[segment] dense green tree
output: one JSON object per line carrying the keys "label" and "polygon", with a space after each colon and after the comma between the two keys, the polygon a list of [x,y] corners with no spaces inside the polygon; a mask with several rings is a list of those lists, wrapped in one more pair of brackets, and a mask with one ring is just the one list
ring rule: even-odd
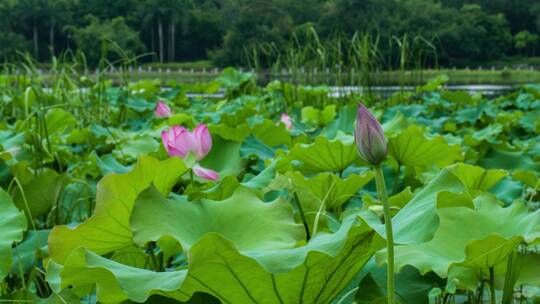
{"label": "dense green tree", "polygon": [[530,33],[530,32],[526,30],[518,32],[514,37],[514,40],[516,49],[517,49],[521,51],[526,55],[530,55],[528,54],[534,55],[535,51],[535,47],[538,45],[539,39],[539,35]]}
{"label": "dense green tree", "polygon": [[116,60],[123,56],[132,57],[144,51],[144,46],[140,41],[138,33],[127,26],[123,17],[117,17],[107,21],[101,21],[95,16],[89,15],[85,18],[89,25],[82,27],[72,27],[68,29],[72,34],[76,43],[78,48],[84,51],[88,61],[94,64],[98,62],[100,58],[106,58],[110,60]]}
{"label": "dense green tree", "polygon": [[[380,56],[399,59],[387,60],[394,66],[400,65],[401,51],[391,45],[410,39],[407,45],[411,57],[415,57],[418,49],[436,47],[435,53],[425,59],[446,64],[465,64],[524,54],[531,54],[538,43],[526,40],[540,33],[540,0],[294,0],[68,0],[0,0],[0,33],[8,46],[2,46],[4,58],[12,58],[17,50],[30,51],[39,60],[46,60],[71,48],[79,48],[93,58],[101,54],[100,48],[81,48],[81,33],[100,26],[108,27],[121,22],[127,29],[126,35],[130,41],[138,41],[130,51],[146,49],[155,56],[146,56],[143,61],[178,61],[210,58],[222,65],[267,65],[276,60],[285,58],[292,48],[299,48],[316,40],[321,44],[331,45],[337,43],[333,48],[340,49],[344,41],[367,34],[377,40]],[[110,38],[100,39],[92,43],[97,46]],[[89,23],[88,15],[96,18]],[[313,54],[318,51],[313,49],[306,52]],[[346,58],[340,63],[347,64]]]}

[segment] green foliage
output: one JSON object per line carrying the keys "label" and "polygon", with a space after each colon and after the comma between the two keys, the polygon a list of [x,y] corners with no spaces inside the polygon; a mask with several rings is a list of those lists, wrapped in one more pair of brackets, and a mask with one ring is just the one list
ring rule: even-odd
{"label": "green foliage", "polygon": [[127,26],[123,17],[117,17],[108,21],[102,22],[97,18],[91,15],[86,17],[87,26],[79,28],[71,28],[70,30],[79,49],[84,50],[86,56],[90,63],[97,63],[100,58],[105,58],[111,61],[117,60],[121,58],[132,57],[144,51],[144,46],[139,39],[138,34]]}
{"label": "green foliage", "polygon": [[23,213],[19,211],[15,208],[11,199],[7,193],[0,189],[0,211],[2,215],[2,220],[0,223],[0,229],[2,232],[2,236],[0,240],[0,255],[1,259],[0,268],[0,278],[4,279],[10,270],[13,257],[12,246],[14,242],[22,241],[23,233],[26,227],[26,221]]}
{"label": "green foliage", "polygon": [[[482,278],[489,276],[489,270],[494,268],[497,275],[504,277],[504,270],[509,255],[517,248],[520,243],[533,243],[540,237],[539,212],[529,214],[522,204],[517,203],[507,208],[502,208],[491,198],[482,195],[476,202],[476,208],[446,206],[437,210],[440,221],[438,229],[431,241],[417,245],[396,246],[396,265],[398,269],[406,265],[412,265],[423,273],[433,271],[443,278],[447,277],[454,267],[464,267],[472,270],[473,277],[460,277],[466,274],[453,274],[453,281],[473,281],[474,291]],[[454,284],[450,280],[447,284]],[[380,260],[384,261],[381,255]],[[502,217],[506,221],[501,221]]]}
{"label": "green foliage", "polygon": [[[374,263],[384,257],[385,228],[370,166],[359,161],[353,134],[359,96],[337,97],[327,88],[276,82],[260,88],[251,74],[230,69],[214,81],[192,85],[168,82],[169,90],[159,89],[165,82],[157,80],[118,85],[100,78],[70,77],[68,73],[58,75],[51,84],[51,79],[2,75],[0,83],[0,147],[0,231],[0,299],[7,302],[32,301],[39,303],[175,303],[242,303],[247,302],[282,303],[380,303],[386,301],[384,266]],[[524,303],[538,297],[539,242],[540,150],[537,116],[540,106],[539,86],[529,85],[496,98],[446,91],[440,79],[418,89],[371,105],[374,115],[383,122],[390,156],[381,164],[388,190],[399,272],[396,276],[397,299],[402,303],[486,302],[481,289],[494,289],[498,300],[521,296]],[[207,124],[213,142],[210,152],[196,164],[219,173],[217,180],[206,180],[191,173],[196,159],[169,157],[161,142],[161,132],[179,124],[191,130],[199,124]],[[157,99],[169,104],[172,117],[158,117],[153,113]],[[190,96],[190,91],[215,92],[221,87],[228,91],[224,97]],[[289,115],[293,126],[289,129],[279,120],[284,112]],[[298,39],[314,39],[314,33],[304,37],[298,29]],[[150,23],[165,15],[159,9]]]}
{"label": "green foliage", "polygon": [[248,1],[227,1],[223,3],[214,1],[169,0],[165,1],[145,0],[118,0],[113,3],[102,0],[75,1],[71,0],[6,0],[0,6],[0,25],[3,30],[0,36],[0,59],[9,60],[17,58],[17,51],[29,51],[37,60],[54,62],[51,57],[76,49],[86,54],[87,63],[95,64],[102,58],[113,60],[147,51],[151,53],[142,60],[146,62],[158,62],[162,68],[177,66],[162,64],[169,62],[210,59],[218,66],[244,66],[258,69],[267,67],[299,69],[303,67],[318,67],[336,69],[336,65],[363,68],[362,82],[370,82],[369,71],[379,67],[412,68],[424,65],[435,66],[439,64],[465,65],[503,59],[508,55],[533,55],[538,46],[538,5],[519,0],[517,4],[509,0],[491,1],[378,0],[371,0],[362,2],[341,0],[306,0],[299,2],[276,0],[253,4]]}

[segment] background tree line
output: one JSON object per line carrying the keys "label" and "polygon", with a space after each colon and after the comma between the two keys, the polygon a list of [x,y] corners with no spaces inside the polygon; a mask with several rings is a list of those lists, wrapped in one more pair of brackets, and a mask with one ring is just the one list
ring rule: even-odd
{"label": "background tree line", "polygon": [[[433,56],[441,64],[463,65],[501,59],[511,56],[534,56],[540,44],[540,0],[284,0],[30,0],[0,0],[0,61],[8,61],[16,58],[18,51],[29,53],[43,63],[67,51],[84,53],[89,64],[95,64],[103,57],[113,60],[122,55],[149,54],[139,59],[144,62],[171,62],[210,59],[217,65],[245,65],[255,57],[269,57],[273,60],[287,54],[288,49],[315,37],[319,41],[328,41],[332,44],[341,39],[350,39],[359,33],[369,33],[382,49],[390,48],[392,40],[397,41],[403,36],[420,37],[434,46],[437,53]],[[261,61],[260,65],[268,65],[268,62]]]}

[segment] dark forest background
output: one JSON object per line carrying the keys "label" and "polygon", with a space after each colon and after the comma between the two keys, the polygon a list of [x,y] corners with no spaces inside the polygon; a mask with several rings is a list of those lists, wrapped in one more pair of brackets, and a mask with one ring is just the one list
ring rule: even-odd
{"label": "dark forest background", "polygon": [[120,53],[131,56],[146,54],[139,59],[143,62],[174,62],[208,60],[219,66],[247,64],[250,53],[264,54],[270,48],[266,55],[276,57],[286,54],[288,48],[301,43],[309,37],[322,41],[337,41],[351,39],[354,35],[367,34],[383,48],[392,40],[397,41],[404,36],[420,38],[435,46],[437,61],[441,64],[464,65],[511,58],[533,57],[540,48],[540,0],[270,0],[54,0],[0,0],[0,62],[11,61],[21,52],[27,52],[42,62],[50,62],[53,57],[66,52],[83,52],[90,64],[104,57],[112,59]]}

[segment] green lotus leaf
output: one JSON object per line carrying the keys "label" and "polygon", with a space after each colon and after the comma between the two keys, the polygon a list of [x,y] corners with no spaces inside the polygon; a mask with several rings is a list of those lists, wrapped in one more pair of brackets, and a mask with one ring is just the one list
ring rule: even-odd
{"label": "green lotus leaf", "polygon": [[291,136],[285,125],[281,123],[277,125],[273,121],[266,119],[261,123],[253,126],[253,134],[259,139],[266,145],[270,147],[274,147],[282,145],[287,145],[288,147],[291,143]]}
{"label": "green lotus leaf", "polygon": [[487,170],[480,167],[466,164],[458,164],[447,169],[457,176],[469,192],[486,191],[490,189],[503,179],[507,174],[507,172],[503,170],[499,170],[495,169]]}
{"label": "green lotus leaf", "polygon": [[119,303],[128,299],[138,302],[144,302],[151,294],[161,294],[179,300],[186,300],[191,298],[178,290],[188,273],[184,270],[167,272],[154,272],[149,270],[132,267],[102,257],[81,247],[74,250],[65,258],[62,265],[50,260],[47,270],[47,281],[54,292],[59,293],[70,286],[72,292],[81,297],[90,293],[95,289],[97,293],[97,297],[101,303]]}
{"label": "green lotus leaf", "polygon": [[211,232],[221,232],[225,238],[233,240],[239,249],[270,249],[291,248],[299,241],[305,238],[302,225],[295,223],[292,214],[292,208],[290,204],[282,200],[278,200],[271,203],[265,203],[259,200],[255,192],[242,187],[238,188],[231,197],[223,201],[201,200],[195,203],[181,203],[177,201],[167,201],[154,186],[141,193],[136,201],[131,218],[132,228],[135,242],[140,245],[144,245],[149,240],[157,241],[162,234],[168,235],[180,241],[183,247],[187,250],[202,236]]}
{"label": "green lotus leaf", "polygon": [[389,153],[398,163],[406,166],[417,167],[421,168],[430,166],[434,164],[441,168],[463,159],[460,147],[456,145],[449,145],[443,137],[439,136],[431,138],[427,138],[424,131],[419,126],[413,125],[404,131],[390,138],[388,145]]}
{"label": "green lotus leaf", "polygon": [[490,125],[483,129],[477,131],[468,136],[465,137],[465,141],[468,145],[472,146],[476,146],[480,144],[484,141],[495,144],[499,142],[498,138],[499,134],[503,131],[503,125],[495,123]]}
{"label": "green lotus leaf", "polygon": [[516,169],[533,170],[540,172],[540,163],[536,161],[529,155],[525,154],[521,151],[517,150],[509,151],[497,148],[493,148],[488,150],[484,157],[480,161],[479,159],[478,165],[488,169],[497,169],[514,170]]}
{"label": "green lotus leaf", "polygon": [[247,72],[241,72],[236,69],[232,68],[227,68],[222,71],[217,80],[222,86],[228,90],[232,90],[237,89],[254,78],[253,73]]}
{"label": "green lotus leaf", "polygon": [[301,119],[303,123],[314,126],[325,126],[329,124],[329,123],[333,121],[336,115],[336,105],[327,105],[321,110],[315,108],[311,106],[306,107],[302,108],[301,115]]}
{"label": "green lotus leaf", "polygon": [[49,110],[45,116],[45,122],[47,125],[47,133],[52,134],[61,133],[77,126],[77,121],[74,116],[70,113],[64,110],[56,108]]}
{"label": "green lotus leaf", "polygon": [[[410,187],[408,187],[396,194],[388,197],[388,202],[391,209],[391,213],[392,215],[396,213],[396,210],[402,209],[413,197],[413,193],[411,192]],[[362,209],[374,211],[381,219],[383,216],[383,209],[382,202],[368,194],[362,195]]]}
{"label": "green lotus leaf", "polygon": [[[491,172],[477,167],[459,163],[448,167],[442,170],[421,190],[392,218],[394,229],[394,238],[396,243],[403,244],[415,244],[427,242],[432,238],[438,226],[439,219],[436,211],[437,209],[438,197],[442,191],[458,194],[466,193],[472,198],[478,195],[481,191],[486,189],[495,182],[497,178],[501,178],[498,171]],[[385,229],[378,216],[372,212],[364,211],[361,216],[367,223],[381,235],[385,236]],[[453,203],[460,204],[464,201],[463,200],[454,200]],[[452,204],[441,203],[449,208]],[[470,171],[466,170],[470,170],[472,174],[468,175],[463,175]]]}
{"label": "green lotus leaf", "polygon": [[[396,288],[396,296],[399,303],[406,304],[429,304],[428,294],[433,288],[444,286],[439,278],[433,273],[429,273],[423,276],[413,267],[407,266],[401,272],[395,275]],[[367,267],[371,266],[371,271],[367,276],[363,278],[359,285],[361,289],[356,295],[355,301],[359,304],[367,304],[378,303],[374,301],[385,301],[383,303],[387,303],[386,280],[386,267],[375,267],[374,263],[370,262]]]}
{"label": "green lotus leaf", "polygon": [[536,134],[540,133],[540,110],[536,110],[536,111],[527,112],[519,121],[520,125],[526,130],[531,133],[536,133]]}
{"label": "green lotus leaf", "polygon": [[219,172],[221,177],[229,175],[236,175],[240,173],[244,170],[244,166],[245,160],[240,157],[240,150],[241,144],[237,142],[226,140],[219,136],[212,136],[213,144],[212,149],[208,155],[200,162],[202,166]]}
{"label": "green lotus leaf", "polygon": [[0,214],[2,215],[0,221],[0,279],[3,280],[8,273],[12,265],[12,255],[13,257],[12,247],[13,243],[23,240],[23,233],[27,225],[26,218],[23,212],[20,212],[14,205],[9,195],[0,188]]}
{"label": "green lotus leaf", "polygon": [[212,125],[208,126],[211,133],[217,135],[226,140],[237,142],[241,142],[245,140],[251,133],[251,129],[247,123],[237,125],[233,126],[229,126],[225,124]]}
{"label": "green lotus leaf", "polygon": [[325,209],[336,211],[341,211],[343,205],[365,185],[373,179],[373,173],[367,172],[362,175],[352,174],[346,178],[342,179],[336,175],[328,172],[319,174],[313,177],[309,178],[304,177],[300,172],[292,172],[287,174],[291,179],[293,185],[305,212],[313,211],[317,211],[324,200],[325,205]]}
{"label": "green lotus leaf", "polygon": [[385,133],[388,136],[393,136],[394,134],[398,134],[402,132],[407,129],[409,123],[406,118],[402,113],[398,111],[398,112],[395,113],[394,117],[393,117],[382,124],[383,129]]}
{"label": "green lotus leaf", "polygon": [[53,206],[58,203],[60,197],[63,190],[70,180],[65,174],[61,174],[49,169],[44,169],[39,175],[28,182],[23,184],[21,188],[16,187],[13,196],[13,200],[18,209],[24,211],[28,218],[36,218],[48,213]]}
{"label": "green lotus leaf", "polygon": [[331,141],[322,136],[317,136],[313,144],[296,144],[291,150],[288,156],[289,159],[293,161],[298,161],[301,163],[297,169],[301,172],[305,174],[315,173],[327,171],[336,172],[341,172],[358,159],[358,154],[352,138],[347,141],[343,141],[338,139]]}
{"label": "green lotus leaf", "polygon": [[132,244],[132,233],[129,227],[129,217],[133,208],[134,202],[138,195],[152,183],[161,193],[168,193],[177,180],[188,170],[181,159],[175,157],[164,161],[159,161],[150,157],[141,157],[130,173],[124,174],[112,174],[105,177],[98,183],[95,212],[89,219],[75,227],[57,226],[53,229],[49,237],[49,245],[50,255],[56,262],[62,262],[74,249],[83,246],[99,254],[105,254]]}
{"label": "green lotus leaf", "polygon": [[249,136],[243,143],[240,152],[242,157],[246,158],[257,157],[264,160],[269,159],[274,157],[275,150],[266,145],[260,140],[253,136]]}
{"label": "green lotus leaf", "polygon": [[[48,271],[48,281],[56,292],[71,286],[73,291],[81,296],[91,292],[96,284],[98,300],[103,303],[115,303],[129,299],[143,303],[151,294],[158,294],[186,302],[196,291],[213,295],[224,303],[327,303],[337,295],[363,266],[374,252],[383,246],[382,241],[366,225],[359,225],[354,216],[347,217],[338,231],[332,234],[321,232],[302,247],[295,247],[298,240],[303,238],[302,226],[294,223],[290,206],[280,200],[270,203],[263,203],[249,190],[241,189],[228,200],[189,202],[167,201],[154,187],[150,187],[138,198],[131,221],[135,236],[140,244],[156,239],[173,238],[180,242],[188,257],[187,269],[165,272],[154,272],[125,265],[112,261],[81,248],[74,251],[64,261],[63,266],[51,261]],[[158,220],[148,218],[152,213]]]}
{"label": "green lotus leaf", "polygon": [[540,190],[540,180],[539,173],[538,175],[535,171],[529,170],[515,170],[512,175],[515,180],[517,180],[530,187],[537,190]]}
{"label": "green lotus leaf", "polygon": [[19,243],[16,247],[13,248],[13,260],[10,273],[16,275],[20,275],[20,272],[28,273],[35,265],[38,265],[38,259],[45,257],[48,253],[48,244],[47,242],[50,230],[30,230],[27,234],[23,242]]}
{"label": "green lotus leaf", "polygon": [[335,137],[338,132],[343,132],[347,134],[353,134],[354,130],[354,125],[356,120],[357,114],[357,105],[348,105],[342,107],[339,111],[338,117],[331,122],[323,131],[326,137],[331,139]]}
{"label": "green lotus leaf", "polygon": [[131,166],[126,166],[122,164],[111,154],[107,154],[100,157],[96,154],[94,152],[91,156],[95,158],[97,165],[101,171],[101,174],[104,176],[110,173],[126,173],[131,171]]}
{"label": "green lotus leaf", "polygon": [[161,144],[152,137],[148,135],[137,136],[133,134],[133,135],[126,138],[123,142],[118,145],[116,150],[113,151],[113,155],[118,159],[130,160],[135,159],[140,156],[150,154],[148,153],[156,152]]}
{"label": "green lotus leaf", "polygon": [[540,276],[538,275],[540,272],[540,254],[531,252],[519,257],[521,258],[519,270],[518,269],[519,274],[516,281],[517,284],[523,284],[532,285],[540,287]]}
{"label": "green lotus leaf", "polygon": [[[475,269],[483,273],[489,273],[489,269],[505,262],[509,254],[522,242],[531,243],[540,238],[540,210],[530,214],[522,203],[516,203],[506,208],[501,207],[496,201],[481,198],[476,202],[477,210],[464,207],[444,208],[436,210],[440,220],[440,224],[432,240],[426,243],[397,246],[395,258],[397,271],[406,265],[411,265],[417,268],[422,273],[433,271],[443,278],[448,276],[449,269],[453,266],[461,266]],[[376,257],[382,262],[385,256],[384,251]]]}

